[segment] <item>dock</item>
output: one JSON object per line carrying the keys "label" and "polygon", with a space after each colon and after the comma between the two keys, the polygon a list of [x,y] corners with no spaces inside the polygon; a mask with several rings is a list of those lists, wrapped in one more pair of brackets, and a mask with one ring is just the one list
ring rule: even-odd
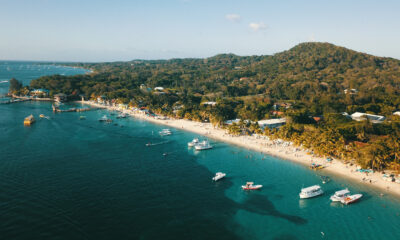
{"label": "dock", "polygon": [[53,104],[52,106],[54,114],[55,113],[72,112],[87,112],[85,111],[97,110],[94,108],[73,108],[65,109],[61,109]]}

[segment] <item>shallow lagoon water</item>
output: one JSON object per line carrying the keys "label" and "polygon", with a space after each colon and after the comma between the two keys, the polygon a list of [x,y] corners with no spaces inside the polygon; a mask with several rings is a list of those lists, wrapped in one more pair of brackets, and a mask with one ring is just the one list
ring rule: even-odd
{"label": "shallow lagoon water", "polygon": [[[52,114],[51,103],[27,102],[0,106],[0,236],[5,239],[400,239],[400,202],[389,196],[379,197],[379,191],[369,189],[363,184],[332,176],[332,181],[322,185],[320,176],[327,173],[311,171],[305,166],[213,140],[214,149],[197,153],[186,145],[195,137],[204,137],[178,129],[172,129],[174,135],[162,137],[157,132],[166,127],[131,118],[117,119],[104,109],[89,112]],[[353,192],[360,192],[365,195],[360,202],[347,206],[331,203],[328,198],[334,191],[347,187]],[[298,195],[301,187],[320,183],[326,193],[322,197],[300,201]],[[265,185],[261,191],[243,192],[240,186],[247,181]],[[24,117],[32,113],[38,120],[32,127],[24,127],[22,123]],[[227,172],[227,178],[215,183],[210,180],[217,171]],[[106,114],[115,120],[112,124],[101,123],[97,120]],[[46,114],[51,119],[40,119],[39,114]],[[144,146],[149,142],[162,144],[149,147]],[[85,115],[87,120],[80,120],[79,115]]]}

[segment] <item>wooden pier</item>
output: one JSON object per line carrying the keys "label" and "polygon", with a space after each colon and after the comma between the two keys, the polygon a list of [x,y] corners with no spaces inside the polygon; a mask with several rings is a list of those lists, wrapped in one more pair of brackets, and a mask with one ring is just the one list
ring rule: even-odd
{"label": "wooden pier", "polygon": [[59,107],[58,107],[53,104],[52,107],[53,108],[53,112],[57,113],[68,112],[83,112],[92,110],[96,110],[93,108],[75,108],[63,109],[59,109]]}

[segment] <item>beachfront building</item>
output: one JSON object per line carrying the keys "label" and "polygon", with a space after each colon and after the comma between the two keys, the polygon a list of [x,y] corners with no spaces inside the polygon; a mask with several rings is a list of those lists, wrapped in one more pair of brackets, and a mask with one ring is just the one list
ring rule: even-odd
{"label": "beachfront building", "polygon": [[102,96],[97,97],[97,103],[101,104],[105,104],[105,100],[106,100],[105,96],[102,95]]}
{"label": "beachfront building", "polygon": [[164,88],[162,87],[155,87],[154,90],[157,91],[164,91]]}
{"label": "beachfront building", "polygon": [[265,129],[265,127],[268,127],[270,129],[278,128],[283,125],[286,124],[286,118],[279,118],[277,119],[270,119],[262,120],[258,121],[260,128]]}
{"label": "beachfront building", "polygon": [[213,101],[209,101],[207,102],[200,103],[203,105],[210,106],[215,106],[217,103]]}
{"label": "beachfront building", "polygon": [[400,116],[400,111],[396,111],[398,112],[394,112],[393,115]]}
{"label": "beachfront building", "polygon": [[118,108],[124,110],[128,110],[129,107],[128,104],[124,104],[120,103],[119,105],[118,103]]}
{"label": "beachfront building", "polygon": [[67,95],[63,93],[59,93],[55,95],[54,96],[54,101],[59,102],[65,102],[67,99]]}
{"label": "beachfront building", "polygon": [[238,124],[239,123],[241,119],[234,119],[232,120],[228,120],[224,122],[224,123],[228,125],[232,125],[233,123]]}
{"label": "beachfront building", "polygon": [[351,115],[351,118],[356,121],[362,121],[367,120],[367,119],[373,123],[382,123],[385,119],[385,117],[383,116],[370,114],[358,112],[356,112]]}
{"label": "beachfront building", "polygon": [[35,89],[31,91],[31,95],[34,96],[38,96],[47,97],[49,94],[49,90],[45,89]]}
{"label": "beachfront building", "polygon": [[346,89],[345,88],[344,93],[347,94],[353,95],[358,93],[358,90],[356,89]]}

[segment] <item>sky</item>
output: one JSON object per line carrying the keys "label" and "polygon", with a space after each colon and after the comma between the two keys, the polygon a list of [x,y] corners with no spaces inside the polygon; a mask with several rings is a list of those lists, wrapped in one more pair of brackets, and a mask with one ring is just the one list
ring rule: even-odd
{"label": "sky", "polygon": [[0,60],[76,61],[102,62],[107,61],[127,61],[135,59],[162,59],[196,57],[208,57],[223,53],[232,53],[243,56],[248,55],[269,55],[289,49],[302,42],[314,41],[331,43],[358,51],[375,55],[400,59],[400,0],[287,0],[130,0],[0,0]]}

